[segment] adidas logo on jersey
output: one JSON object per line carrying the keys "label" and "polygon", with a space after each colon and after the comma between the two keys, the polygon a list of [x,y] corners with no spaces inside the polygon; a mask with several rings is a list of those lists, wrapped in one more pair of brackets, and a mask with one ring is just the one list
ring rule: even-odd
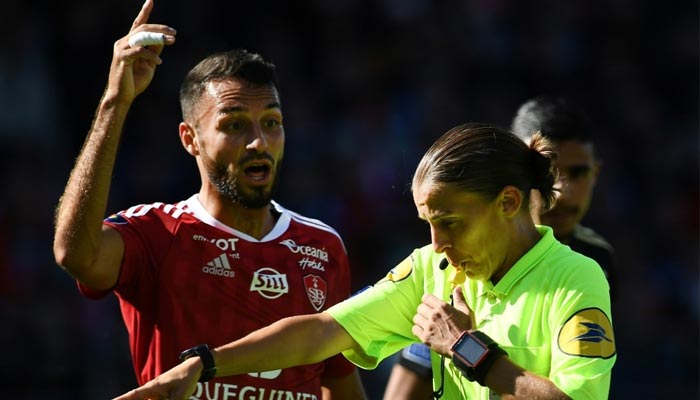
{"label": "adidas logo on jersey", "polygon": [[234,271],[232,270],[226,253],[223,253],[216,258],[208,263],[202,268],[202,272],[213,275],[234,278]]}

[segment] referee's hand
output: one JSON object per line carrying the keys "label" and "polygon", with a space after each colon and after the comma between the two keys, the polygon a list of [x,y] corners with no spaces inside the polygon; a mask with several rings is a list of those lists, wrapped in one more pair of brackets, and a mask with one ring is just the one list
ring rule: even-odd
{"label": "referee's hand", "polygon": [[467,304],[462,291],[461,286],[457,286],[452,293],[454,304],[453,306],[430,294],[424,295],[422,303],[418,308],[413,320],[414,324],[412,331],[422,342],[438,353],[451,357],[451,347],[464,331],[472,329],[474,325],[473,313]]}

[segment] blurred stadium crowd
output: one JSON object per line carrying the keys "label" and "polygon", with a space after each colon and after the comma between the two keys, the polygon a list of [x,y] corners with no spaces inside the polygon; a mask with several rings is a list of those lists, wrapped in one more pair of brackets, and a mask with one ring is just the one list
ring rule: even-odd
{"label": "blurred stadium crowd", "polygon": [[[177,44],[165,50],[153,84],[137,101],[127,123],[112,188],[109,213],[134,204],[183,200],[199,188],[195,163],[182,149],[177,137],[179,84],[186,71],[208,53],[238,46],[259,52],[278,65],[287,137],[286,156],[277,200],[289,208],[331,223],[344,237],[354,269],[353,289],[375,282],[413,249],[428,242],[429,230],[417,219],[408,188],[413,171],[426,147],[449,127],[472,120],[508,126],[519,103],[538,94],[563,94],[586,110],[594,122],[603,169],[585,225],[594,227],[617,248],[621,292],[613,309],[619,356],[613,375],[611,398],[696,398],[700,395],[699,166],[698,2],[607,1],[399,0],[328,0],[251,2],[204,0],[193,2],[157,0],[151,20],[177,28]],[[4,353],[0,360],[4,399],[105,399],[135,386],[124,330],[114,297],[96,303],[80,297],[73,281],[55,265],[51,249],[53,211],[89,126],[107,77],[113,42],[126,33],[141,4],[139,0],[3,1],[0,48],[0,168],[8,173],[0,194],[0,341]],[[384,364],[378,370],[362,372],[371,398],[380,399],[388,367]]]}

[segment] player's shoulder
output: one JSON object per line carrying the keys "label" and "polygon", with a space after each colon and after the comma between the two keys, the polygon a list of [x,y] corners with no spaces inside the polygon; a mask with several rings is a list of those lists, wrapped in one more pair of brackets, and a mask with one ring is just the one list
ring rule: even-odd
{"label": "player's shoulder", "polygon": [[329,235],[336,238],[342,242],[342,239],[338,231],[328,224],[318,219],[308,217],[284,207],[280,204],[272,200],[272,205],[275,210],[281,214],[288,215],[290,221],[298,225],[303,229],[314,232],[320,235]]}
{"label": "player's shoulder", "polygon": [[181,202],[171,204],[159,202],[140,204],[132,206],[115,214],[110,215],[105,221],[114,224],[119,224],[131,222],[144,222],[157,220],[165,222],[187,218],[192,216],[192,212],[189,208],[186,201],[179,201]]}
{"label": "player's shoulder", "polygon": [[599,248],[611,253],[614,251],[612,245],[608,241],[595,231],[589,227],[585,227],[581,225],[575,225],[572,236],[572,240],[579,242],[586,245]]}

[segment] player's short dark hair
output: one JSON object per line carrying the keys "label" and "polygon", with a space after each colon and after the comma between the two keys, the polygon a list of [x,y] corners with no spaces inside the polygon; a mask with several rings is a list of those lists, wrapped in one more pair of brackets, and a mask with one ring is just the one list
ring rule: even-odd
{"label": "player's short dark hair", "polygon": [[213,81],[241,78],[254,85],[271,85],[278,89],[278,81],[274,64],[263,59],[261,55],[242,49],[236,49],[228,51],[216,53],[205,58],[187,73],[180,89],[180,100],[183,117],[186,121],[190,116],[197,102],[205,89],[206,83]]}
{"label": "player's short dark hair", "polygon": [[511,129],[515,134],[525,141],[529,141],[535,132],[541,132],[544,137],[554,142],[573,140],[589,143],[593,142],[591,124],[584,112],[569,101],[561,97],[545,96],[539,96],[524,102],[519,108],[512,122]]}

